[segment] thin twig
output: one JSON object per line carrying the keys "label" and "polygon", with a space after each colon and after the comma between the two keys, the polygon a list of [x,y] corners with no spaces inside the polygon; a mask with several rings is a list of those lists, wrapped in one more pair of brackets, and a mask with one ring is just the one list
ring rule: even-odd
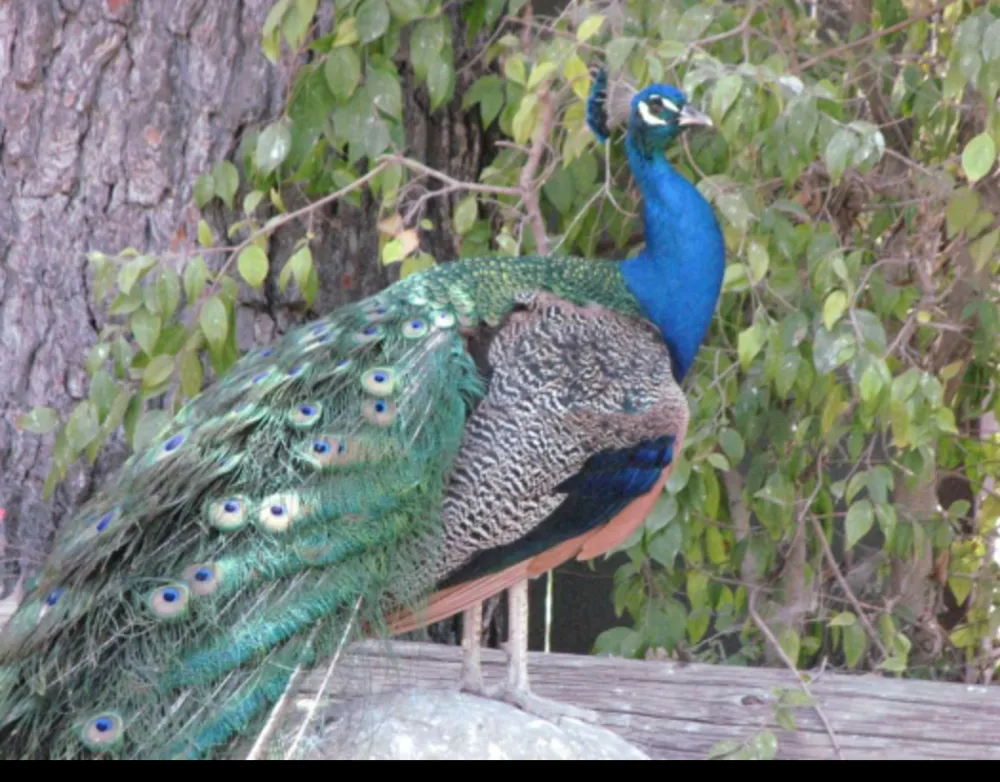
{"label": "thin twig", "polygon": [[743,19],[739,25],[723,32],[697,40],[689,46],[689,51],[696,47],[700,48],[732,38],[747,33],[750,28],[750,23],[760,4],[759,0],[749,5]]}
{"label": "thin twig", "polygon": [[285,754],[285,760],[291,759],[301,742],[308,727],[314,718],[320,702],[329,684],[345,644],[354,624],[355,619],[360,608],[363,598],[359,596],[355,604],[348,624],[343,633],[335,653],[329,665],[319,688],[315,696],[311,701],[308,711],[290,747]]}
{"label": "thin twig", "polygon": [[399,164],[409,169],[438,180],[448,185],[451,190],[462,190],[493,195],[504,195],[518,197],[522,194],[521,188],[513,187],[497,186],[458,180],[445,173],[409,158],[394,154],[379,157],[379,165]]}
{"label": "thin twig", "polygon": [[544,221],[534,180],[542,159],[555,116],[554,101],[546,89],[539,92],[539,101],[541,105],[541,116],[535,131],[528,158],[521,171],[518,190],[532,226],[537,252],[541,255],[547,255],[549,251],[548,239]]}
{"label": "thin twig", "polygon": [[225,273],[243,250],[262,236],[269,235],[279,228],[328,204],[334,202],[365,185],[373,179],[392,163],[397,161],[383,159],[370,171],[350,184],[299,209],[269,220],[264,226],[250,234],[244,241],[229,250],[231,255],[220,268],[213,283],[210,293],[214,294],[217,290]]}
{"label": "thin twig", "polygon": [[[952,4],[953,0],[938,3],[926,10],[913,14],[901,22],[873,32],[858,39],[830,49],[805,61],[799,65],[799,69],[803,71],[821,62],[844,53],[858,47],[905,29],[913,24],[936,14]],[[980,0],[976,5],[982,4]]]}
{"label": "thin twig", "polygon": [[819,700],[811,691],[807,682],[784,650],[767,625],[756,610],[756,600],[758,589],[754,588],[750,593],[748,603],[748,609],[751,617],[758,628],[765,636],[787,668],[795,675],[801,688],[812,699],[812,707],[821,721],[831,740],[835,754],[838,760],[845,760],[837,737],[830,722],[820,704]]}
{"label": "thin twig", "polygon": [[[811,516],[810,519],[824,552],[824,556],[836,579],[855,611],[859,620],[865,628],[874,643],[882,655],[883,660],[888,659],[889,655],[846,579],[843,574],[827,539],[821,524],[815,516]],[[818,476],[822,471],[823,457],[821,453],[817,459],[816,470]]]}

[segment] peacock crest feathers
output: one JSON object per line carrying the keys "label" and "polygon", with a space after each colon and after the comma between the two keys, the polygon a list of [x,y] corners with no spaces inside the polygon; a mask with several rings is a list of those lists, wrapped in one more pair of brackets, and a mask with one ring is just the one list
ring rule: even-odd
{"label": "peacock crest feathers", "polygon": [[622,76],[612,79],[605,67],[592,68],[592,84],[586,107],[586,117],[589,128],[601,142],[606,142],[615,128],[626,123],[629,116],[632,100],[637,90]]}
{"label": "peacock crest feathers", "polygon": [[312,663],[348,626],[378,632],[387,604],[416,604],[436,578],[435,552],[439,552],[444,481],[461,444],[467,418],[486,390],[461,335],[504,320],[521,292],[543,287],[580,304],[593,300],[634,315],[637,308],[614,263],[563,259],[490,258],[448,263],[402,281],[384,292],[291,332],[276,344],[249,353],[223,378],[185,406],[152,446],[128,460],[119,479],[60,528],[45,569],[0,638],[0,754],[21,757],[201,757],[245,731],[281,693],[296,666]]}

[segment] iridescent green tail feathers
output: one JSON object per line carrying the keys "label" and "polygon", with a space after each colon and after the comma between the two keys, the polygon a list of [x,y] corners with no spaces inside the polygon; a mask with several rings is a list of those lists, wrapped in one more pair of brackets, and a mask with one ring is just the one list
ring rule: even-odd
{"label": "iridescent green tail feathers", "polygon": [[225,753],[234,741],[253,731],[287,685],[292,670],[327,656],[346,631],[377,633],[394,607],[418,608],[437,578],[445,482],[470,413],[484,393],[484,384],[459,332],[501,321],[523,289],[552,288],[575,300],[634,306],[613,263],[510,258],[471,260],[442,265],[287,335],[280,343],[247,355],[222,380],[184,408],[156,445],[128,461],[119,479],[61,528],[44,569],[0,638],[0,758],[199,758]]}

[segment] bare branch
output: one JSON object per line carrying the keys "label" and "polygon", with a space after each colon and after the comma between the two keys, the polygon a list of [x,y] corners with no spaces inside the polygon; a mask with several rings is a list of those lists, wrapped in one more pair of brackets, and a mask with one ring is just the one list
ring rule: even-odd
{"label": "bare branch", "polygon": [[541,116],[537,126],[527,160],[521,171],[518,190],[524,203],[533,232],[538,253],[546,256],[549,251],[547,234],[538,196],[538,191],[534,180],[547,145],[547,139],[553,125],[555,116],[554,101],[546,89],[539,93],[539,101],[541,108]]}
{"label": "bare branch", "polygon": [[782,661],[798,680],[800,687],[812,700],[812,706],[827,732],[831,740],[837,759],[843,760],[844,758],[838,739],[828,718],[820,705],[819,701],[812,693],[807,682],[783,649],[770,629],[758,613],[756,606],[757,588],[750,591],[748,602],[748,610],[752,619],[758,628],[766,638]]}

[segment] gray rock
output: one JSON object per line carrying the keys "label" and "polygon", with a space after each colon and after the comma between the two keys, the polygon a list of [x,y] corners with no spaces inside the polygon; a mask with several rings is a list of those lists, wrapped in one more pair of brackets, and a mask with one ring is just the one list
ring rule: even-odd
{"label": "gray rock", "polygon": [[364,703],[364,708],[348,706],[311,741],[306,756],[311,759],[426,760],[649,760],[646,755],[617,735],[601,727],[566,718],[556,724],[535,717],[504,703],[451,691],[417,691],[378,695]]}

